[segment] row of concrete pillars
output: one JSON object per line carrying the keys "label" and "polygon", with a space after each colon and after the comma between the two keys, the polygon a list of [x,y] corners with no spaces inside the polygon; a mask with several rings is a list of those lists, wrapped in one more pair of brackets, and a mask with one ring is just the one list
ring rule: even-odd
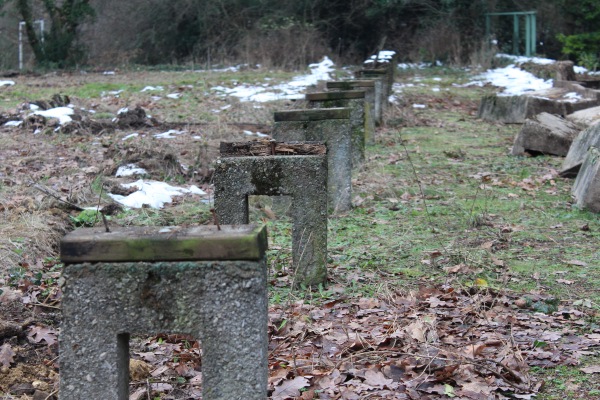
{"label": "row of concrete pillars", "polygon": [[374,139],[374,122],[380,121],[394,71],[391,59],[385,65],[359,71],[360,81],[329,82],[333,91],[306,95],[312,109],[276,112],[273,133],[278,142],[223,143],[215,174],[215,208],[220,224],[191,227],[142,227],[116,228],[109,232],[102,228],[81,228],[70,233],[61,242],[64,281],[62,302],[63,322],[59,339],[60,353],[60,400],[101,399],[125,400],[129,398],[129,334],[181,333],[199,338],[202,344],[202,368],[203,400],[263,400],[267,398],[268,358],[267,234],[265,226],[248,225],[248,195],[292,196],[293,260],[297,283],[315,285],[326,282],[328,213],[344,212],[351,207],[351,172],[364,161],[364,143]]}

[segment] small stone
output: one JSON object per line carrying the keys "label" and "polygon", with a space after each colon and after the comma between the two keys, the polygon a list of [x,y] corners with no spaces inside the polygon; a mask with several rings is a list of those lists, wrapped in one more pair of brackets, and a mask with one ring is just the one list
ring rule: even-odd
{"label": "small stone", "polygon": [[40,400],[55,399],[55,397],[50,395],[50,393],[40,390],[36,390],[33,395],[33,399],[31,400]]}
{"label": "small stone", "polygon": [[11,394],[16,395],[32,395],[35,391],[35,389],[31,383],[22,383],[20,384],[16,384],[12,386],[11,386],[9,390]]}

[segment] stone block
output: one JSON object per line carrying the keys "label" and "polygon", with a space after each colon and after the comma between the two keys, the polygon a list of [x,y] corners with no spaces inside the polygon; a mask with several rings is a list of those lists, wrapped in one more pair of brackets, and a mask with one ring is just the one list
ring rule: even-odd
{"label": "stone block", "polygon": [[572,194],[575,198],[576,204],[579,207],[596,213],[600,212],[600,148],[592,146],[587,152],[572,189]]}
{"label": "stone block", "polygon": [[545,113],[541,113],[531,119],[527,120],[516,137],[514,143],[512,150],[512,155],[523,155],[525,152],[547,154],[561,156],[566,156],[574,139],[584,127],[556,115]]}
{"label": "stone block", "polygon": [[348,108],[332,108],[325,109],[294,110],[275,112],[274,116],[275,120],[271,134],[275,139],[286,142],[303,141],[323,141],[327,146],[328,180],[327,185],[329,210],[333,213],[346,211],[351,208],[352,144],[350,117],[352,111]]}
{"label": "stone block", "polygon": [[584,126],[586,128],[590,126],[595,124],[600,121],[600,105],[595,107],[588,108],[581,110],[577,111],[571,114],[566,117],[568,120]]}
{"label": "stone block", "polygon": [[[552,88],[527,93],[520,96],[487,95],[482,98],[479,106],[478,117],[488,121],[497,121],[507,123],[524,123],[525,120],[543,112],[554,114],[564,117],[577,111],[596,106],[600,104],[599,95],[600,91],[584,87],[576,82],[564,81],[557,81]],[[580,98],[569,97],[571,93],[576,93]]]}
{"label": "stone block", "polygon": [[253,195],[282,196],[292,196],[292,205],[290,210],[292,221],[292,258],[295,275],[293,285],[315,286],[326,282],[327,274],[327,156],[322,155],[261,156],[221,157],[217,162],[213,178],[215,188],[214,197],[215,210],[220,223],[236,225],[247,224],[249,219],[248,196]]}
{"label": "stone block", "polygon": [[357,167],[364,162],[365,152],[366,133],[369,122],[369,115],[365,109],[365,92],[361,90],[353,90],[349,91],[323,92],[306,94],[306,99],[308,102],[308,107],[314,109],[343,108],[350,108],[351,137],[351,153],[352,167]]}
{"label": "stone block", "polygon": [[575,177],[577,174],[587,154],[590,147],[600,147],[600,124],[595,124],[583,130],[576,136],[571,145],[562,165],[560,174],[564,177]]}
{"label": "stone block", "polygon": [[371,79],[380,80],[382,84],[381,88],[382,104],[387,103],[387,99],[391,94],[392,87],[394,79],[393,74],[394,69],[389,66],[379,66],[375,68],[368,68],[359,70],[355,72],[355,77],[358,79]]}
{"label": "stone block", "polygon": [[336,91],[361,90],[365,92],[365,111],[369,118],[365,124],[365,138],[368,143],[374,143],[375,127],[381,123],[381,106],[380,101],[376,102],[375,87],[375,80],[348,80],[346,81],[329,81],[325,83],[328,90]]}
{"label": "stone block", "polygon": [[129,398],[129,334],[180,333],[201,339],[202,353],[203,399],[265,399],[267,395],[268,364],[267,309],[266,229],[262,226],[224,226],[178,227],[141,227],[121,229],[109,232],[96,228],[77,229],[61,241],[61,257],[65,264],[63,271],[64,291],[62,302],[63,321],[59,338],[60,354],[60,396],[61,400],[106,399],[125,400]]}

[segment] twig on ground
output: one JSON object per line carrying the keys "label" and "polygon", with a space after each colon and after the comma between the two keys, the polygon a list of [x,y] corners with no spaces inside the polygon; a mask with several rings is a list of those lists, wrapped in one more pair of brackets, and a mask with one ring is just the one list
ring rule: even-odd
{"label": "twig on ground", "polygon": [[30,186],[43,193],[49,196],[54,198],[59,201],[69,206],[69,207],[78,211],[84,211],[84,208],[81,207],[75,204],[63,199],[57,194],[54,191],[47,187],[33,181],[31,181]]}

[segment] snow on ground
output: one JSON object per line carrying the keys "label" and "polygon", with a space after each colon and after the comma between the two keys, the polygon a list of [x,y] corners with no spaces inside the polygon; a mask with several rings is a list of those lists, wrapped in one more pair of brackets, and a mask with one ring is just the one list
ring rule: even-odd
{"label": "snow on ground", "polygon": [[157,138],[164,138],[168,139],[176,137],[172,135],[180,135],[186,132],[187,131],[183,131],[175,130],[172,129],[165,132],[159,134],[155,134],[154,137]]}
{"label": "snow on ground", "polygon": [[4,124],[4,126],[18,126],[22,125],[23,121],[18,121],[12,120],[14,121],[9,121]]}
{"label": "snow on ground", "polygon": [[501,53],[495,55],[495,58],[502,58],[511,60],[513,63],[518,64],[529,62],[542,65],[546,65],[553,64],[556,60],[546,58],[536,57],[531,57],[519,56]]}
{"label": "snow on ground", "polygon": [[390,62],[396,53],[395,51],[387,50],[381,50],[377,55],[373,55],[363,63],[366,64],[370,64],[375,62],[376,61],[380,63],[385,62]]}
{"label": "snow on ground", "polygon": [[552,88],[553,79],[545,80],[537,77],[530,73],[519,68],[518,63],[531,62],[539,64],[549,64],[556,61],[537,57],[531,57],[513,56],[504,54],[500,54],[496,57],[507,58],[516,62],[502,68],[491,69],[482,74],[475,77],[476,80],[469,82],[466,86],[475,85],[482,86],[488,83],[500,87],[504,87],[504,90],[498,95],[503,96],[509,96],[520,95],[529,92]]}
{"label": "snow on ground", "polygon": [[220,92],[224,95],[237,97],[242,101],[264,102],[285,99],[299,99],[303,98],[306,87],[316,84],[320,80],[330,80],[330,74],[333,70],[334,63],[327,56],[321,62],[309,65],[311,72],[310,74],[296,77],[290,82],[273,86],[266,84],[260,86],[243,84],[232,88],[226,88],[222,86],[213,87],[212,90]]}
{"label": "snow on ground", "polygon": [[71,107],[57,107],[51,109],[39,111],[36,111],[32,114],[42,116],[48,118],[55,118],[59,120],[60,126],[68,122],[72,121],[71,115],[73,115],[74,111]]}
{"label": "snow on ground", "polygon": [[153,208],[162,208],[164,204],[172,202],[173,197],[188,194],[206,195],[208,194],[193,184],[189,189],[175,187],[163,182],[147,180],[147,182],[141,179],[132,183],[120,185],[126,188],[137,187],[139,190],[127,196],[118,195],[109,193],[109,196],[122,205],[133,208],[140,208],[145,204]]}
{"label": "snow on ground", "polygon": [[3,86],[10,86],[15,85],[15,82],[10,80],[4,80],[0,81],[0,87]]}
{"label": "snow on ground", "polygon": [[145,174],[148,172],[143,168],[139,167],[135,164],[125,164],[127,165],[120,166],[117,170],[115,176],[118,177],[124,176],[141,175]]}

